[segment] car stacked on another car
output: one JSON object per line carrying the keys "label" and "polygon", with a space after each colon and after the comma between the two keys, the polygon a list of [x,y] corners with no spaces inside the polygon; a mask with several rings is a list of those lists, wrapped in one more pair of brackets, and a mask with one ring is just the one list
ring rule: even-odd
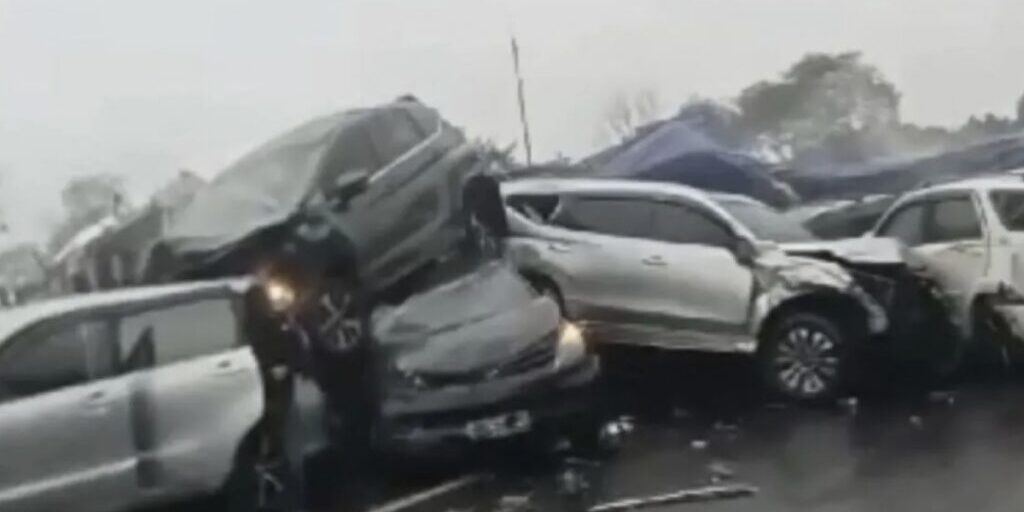
{"label": "car stacked on another car", "polygon": [[[850,381],[860,347],[871,338],[882,337],[890,328],[890,289],[867,284],[879,277],[855,271],[845,258],[858,259],[856,251],[805,243],[814,238],[799,226],[754,200],[734,195],[708,194],[686,186],[613,180],[527,179],[502,184],[511,233],[507,250],[526,278],[561,304],[567,317],[579,322],[587,334],[601,341],[680,349],[757,354],[764,377],[771,388],[793,399],[814,400],[835,395]],[[863,253],[858,258],[877,258],[876,250]]]}
{"label": "car stacked on another car", "polygon": [[[240,297],[251,284],[247,279],[134,288],[45,301],[0,311],[0,511],[106,511],[142,507],[220,491],[234,478],[242,478],[254,468],[245,467],[247,442],[263,411],[263,396],[256,361],[242,328],[248,314]],[[309,456],[327,447],[322,396],[309,381],[300,379],[296,396],[303,427],[299,432]]]}

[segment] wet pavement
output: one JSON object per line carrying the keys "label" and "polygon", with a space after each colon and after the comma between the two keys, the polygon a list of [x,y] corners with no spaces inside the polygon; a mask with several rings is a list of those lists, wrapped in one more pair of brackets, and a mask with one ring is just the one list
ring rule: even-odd
{"label": "wet pavement", "polygon": [[[330,510],[427,511],[580,511],[602,502],[717,484],[743,483],[759,488],[754,497],[716,502],[662,506],[650,510],[873,511],[878,510],[1021,511],[1024,502],[1024,379],[987,371],[984,378],[969,378],[938,392],[921,389],[871,393],[854,400],[813,408],[775,403],[760,395],[749,360],[719,356],[689,356],[648,351],[610,353],[606,397],[622,413],[634,417],[635,429],[618,455],[606,460],[552,460],[541,462],[506,452],[476,465],[441,469],[420,477],[398,476],[385,471],[352,480],[339,489]],[[432,496],[416,494],[454,482],[461,484]],[[469,474],[472,481],[457,481]]]}

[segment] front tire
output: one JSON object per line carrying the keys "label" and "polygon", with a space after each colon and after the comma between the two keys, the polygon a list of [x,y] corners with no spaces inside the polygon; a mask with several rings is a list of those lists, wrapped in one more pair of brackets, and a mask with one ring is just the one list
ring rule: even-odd
{"label": "front tire", "polygon": [[852,341],[838,323],[823,315],[812,312],[795,312],[785,316],[773,326],[762,341],[759,361],[764,380],[771,391],[788,399],[804,402],[818,402],[836,397],[847,384],[852,370]]}

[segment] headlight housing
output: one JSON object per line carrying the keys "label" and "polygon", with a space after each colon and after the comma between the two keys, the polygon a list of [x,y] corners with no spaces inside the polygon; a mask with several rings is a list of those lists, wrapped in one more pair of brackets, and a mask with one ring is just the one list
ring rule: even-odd
{"label": "headlight housing", "polygon": [[556,367],[560,367],[582,357],[587,351],[583,330],[577,325],[567,321],[560,324],[555,361]]}

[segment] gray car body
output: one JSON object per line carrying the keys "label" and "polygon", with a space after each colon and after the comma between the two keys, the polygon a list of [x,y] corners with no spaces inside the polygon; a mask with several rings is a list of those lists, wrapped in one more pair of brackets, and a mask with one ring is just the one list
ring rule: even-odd
{"label": "gray car body", "polygon": [[[251,250],[259,260],[291,239],[329,248],[328,258],[345,266],[370,291],[383,289],[448,252],[466,233],[464,198],[474,176],[488,181],[491,160],[482,146],[468,141],[460,130],[447,123],[435,110],[415,101],[398,101],[372,108],[345,111],[312,120],[260,146],[221,173],[192,200],[170,225],[161,245],[170,253],[169,270],[150,270],[150,274],[217,276],[249,272],[249,262],[231,260]],[[366,179],[362,189],[340,203],[335,196],[341,186]],[[492,203],[500,204],[495,184]]]}
{"label": "gray car body", "polygon": [[[15,512],[71,510],[86,512],[123,510],[216,492],[222,487],[233,467],[237,449],[262,415],[263,395],[256,361],[250,348],[236,340],[210,340],[211,352],[163,365],[116,373],[29,396],[0,401],[0,510]],[[144,314],[202,301],[233,301],[250,283],[236,280],[127,289],[35,303],[0,313],[0,367],[18,344],[32,342],[33,329],[101,318],[117,327],[120,316]],[[300,379],[297,396],[302,448],[308,455],[326,447],[322,399],[315,385]],[[172,333],[162,333],[158,342],[175,339]],[[114,343],[120,346],[118,328],[113,327]],[[190,325],[191,333],[206,333]]]}
{"label": "gray car body", "polygon": [[[726,227],[736,241],[733,249],[607,235],[556,226],[531,217],[507,205],[510,230],[508,249],[513,261],[528,278],[550,282],[556,287],[568,317],[578,320],[603,341],[721,352],[755,352],[766,321],[786,304],[802,298],[838,299],[861,309],[865,333],[878,334],[886,330],[889,321],[883,307],[860,287],[848,271],[836,263],[787,254],[781,245],[758,239],[705,192],[679,185],[612,180],[579,180],[537,179],[506,182],[501,186],[506,202],[514,196],[557,195],[563,200],[588,197],[621,198],[690,208]],[[738,254],[742,249],[750,253],[746,258]],[[730,195],[730,200],[752,200]]]}

